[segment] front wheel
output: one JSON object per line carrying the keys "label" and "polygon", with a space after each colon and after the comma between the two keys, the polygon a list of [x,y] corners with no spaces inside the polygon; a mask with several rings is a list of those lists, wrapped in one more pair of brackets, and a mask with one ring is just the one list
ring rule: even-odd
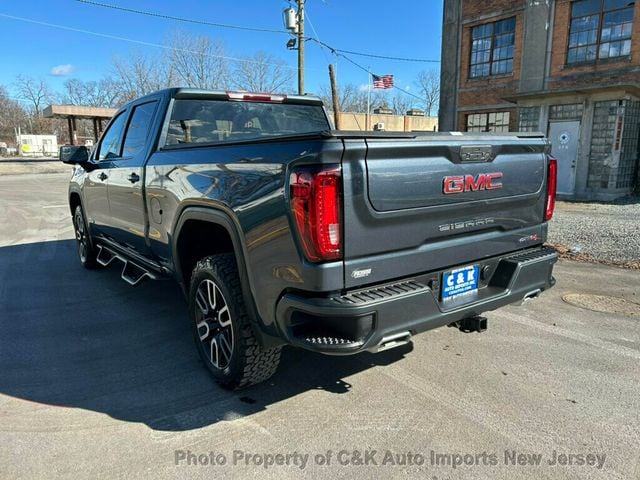
{"label": "front wheel", "polygon": [[96,260],[97,253],[92,244],[83,212],[82,208],[79,204],[74,211],[73,221],[79,257],[82,266],[88,269],[93,269],[98,267],[98,264]]}
{"label": "front wheel", "polygon": [[189,311],[192,322],[194,338],[201,358],[216,381],[225,388],[236,389],[259,383],[268,379],[275,373],[280,359],[281,347],[265,350],[261,348],[252,330],[249,317],[243,299],[239,276],[234,256],[230,254],[221,254],[207,257],[199,261],[195,267],[192,274],[189,295]]}

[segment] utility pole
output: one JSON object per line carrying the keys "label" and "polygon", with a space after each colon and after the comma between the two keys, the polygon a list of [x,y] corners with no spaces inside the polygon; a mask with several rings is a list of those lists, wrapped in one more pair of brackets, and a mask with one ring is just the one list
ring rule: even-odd
{"label": "utility pole", "polygon": [[370,67],[368,67],[367,70],[367,110],[365,120],[365,130],[369,130],[370,126],[370,117],[371,89],[371,76]]}
{"label": "utility pole", "polygon": [[334,116],[335,129],[340,131],[340,120],[339,103],[337,87],[334,65],[330,63],[329,68],[330,81],[332,96],[332,100]]}
{"label": "utility pole", "polygon": [[304,42],[305,44],[304,35],[304,6],[305,0],[297,0],[298,9],[297,12],[297,19],[298,51],[298,95],[304,95]]}
{"label": "utility pole", "polygon": [[298,95],[304,95],[304,49],[305,45],[304,30],[304,8],[305,0],[296,0],[297,6],[297,12],[290,6],[283,11],[284,26],[291,34],[297,36],[288,41],[286,45],[288,49],[298,49]]}

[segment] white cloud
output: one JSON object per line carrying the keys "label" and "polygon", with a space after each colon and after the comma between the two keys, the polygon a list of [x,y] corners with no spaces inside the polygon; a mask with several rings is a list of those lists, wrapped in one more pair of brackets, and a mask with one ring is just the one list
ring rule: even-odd
{"label": "white cloud", "polygon": [[53,67],[49,73],[53,76],[67,76],[71,74],[74,70],[74,66],[70,64],[62,64]]}
{"label": "white cloud", "polygon": [[361,84],[358,86],[358,90],[362,92],[363,91],[368,91],[369,87],[369,84]]}

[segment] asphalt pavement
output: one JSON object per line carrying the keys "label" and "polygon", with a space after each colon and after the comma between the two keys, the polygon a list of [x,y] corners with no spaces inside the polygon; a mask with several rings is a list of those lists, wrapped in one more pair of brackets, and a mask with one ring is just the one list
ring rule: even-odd
{"label": "asphalt pavement", "polygon": [[73,167],[62,163],[59,159],[45,158],[12,158],[0,157],[0,176],[20,174],[32,174],[36,173],[51,174],[71,172]]}
{"label": "asphalt pavement", "polygon": [[117,268],[86,272],[78,264],[66,195],[68,174],[0,176],[0,473],[0,478],[342,478],[513,479],[640,479],[640,315],[594,312],[562,302],[564,294],[609,295],[633,304],[640,303],[640,283],[638,271],[564,261],[556,267],[557,286],[534,301],[488,313],[489,329],[483,334],[463,334],[451,327],[416,336],[411,347],[352,357],[329,357],[286,348],[279,372],[267,383],[238,392],[223,391],[212,381],[200,363],[190,333],[184,300],[178,286],[170,281],[148,282],[134,289],[120,280]]}

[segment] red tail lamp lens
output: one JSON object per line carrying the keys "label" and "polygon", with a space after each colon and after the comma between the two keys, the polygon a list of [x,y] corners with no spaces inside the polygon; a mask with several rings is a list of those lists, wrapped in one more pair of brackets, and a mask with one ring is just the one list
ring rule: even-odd
{"label": "red tail lamp lens", "polygon": [[557,180],[557,160],[549,155],[548,160],[547,185],[547,196],[545,212],[545,220],[547,221],[551,220],[554,212],[556,200]]}
{"label": "red tail lamp lens", "polygon": [[341,238],[341,178],[339,166],[320,169],[303,168],[295,170],[291,175],[290,183],[291,187],[291,206],[296,227],[307,259],[312,262],[318,262],[342,259]]}

